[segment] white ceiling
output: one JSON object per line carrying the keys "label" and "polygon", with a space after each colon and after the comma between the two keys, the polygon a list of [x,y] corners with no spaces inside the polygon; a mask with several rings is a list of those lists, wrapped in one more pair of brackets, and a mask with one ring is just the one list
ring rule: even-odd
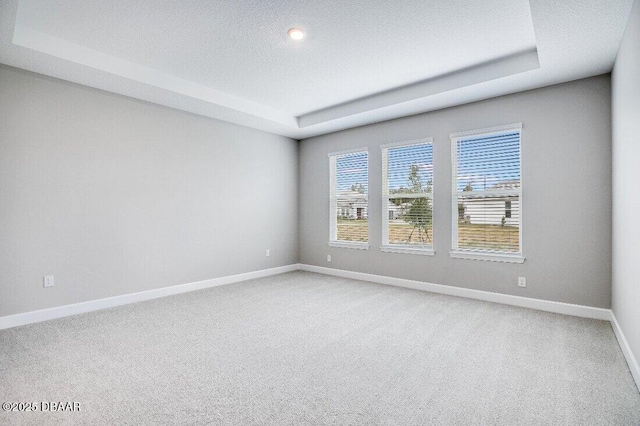
{"label": "white ceiling", "polygon": [[[633,0],[535,0],[349,1],[340,0],[310,1],[260,0],[229,1],[193,0],[4,0],[0,5],[0,59],[2,63],[207,116],[297,138],[303,138],[360,125],[604,73],[611,70]],[[305,29],[308,37],[300,43],[288,39],[285,32],[294,25]]]}

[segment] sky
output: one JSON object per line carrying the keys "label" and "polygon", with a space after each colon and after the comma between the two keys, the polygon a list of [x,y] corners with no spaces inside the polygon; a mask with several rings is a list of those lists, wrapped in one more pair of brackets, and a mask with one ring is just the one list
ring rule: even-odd
{"label": "sky", "polygon": [[339,192],[349,190],[353,184],[361,184],[365,187],[365,192],[368,192],[368,179],[367,175],[368,171],[368,155],[366,151],[337,157],[336,168],[337,191]]}
{"label": "sky", "polygon": [[520,132],[508,132],[489,136],[464,138],[459,140],[457,144],[457,190],[461,192],[469,182],[475,192],[490,189],[495,185],[501,182],[513,180],[520,180]]}
{"label": "sky", "polygon": [[[488,136],[464,138],[459,140],[457,144],[457,191],[462,191],[467,184],[471,183],[473,190],[478,191],[489,189],[501,182],[520,179],[520,147],[519,132],[505,132]],[[412,165],[418,165],[424,192],[428,180],[433,180],[433,147],[431,143],[400,147],[388,148],[388,167],[389,189],[409,188],[411,184],[408,179],[410,174]],[[362,184],[368,193],[368,156],[366,152],[361,152],[340,156],[336,159],[337,183],[337,192],[350,190],[353,184]]]}
{"label": "sky", "polygon": [[412,184],[409,180],[412,166],[417,164],[423,188],[422,192],[426,192],[428,182],[433,180],[433,147],[431,143],[426,144],[413,145],[388,149],[388,170],[389,188],[390,192],[395,189],[404,188],[411,188]]}
{"label": "sky", "polygon": [[[419,169],[419,174],[426,191],[426,183],[433,178],[432,144],[413,145],[404,147],[390,148],[388,152],[389,166],[388,170],[389,180],[389,189],[407,188],[411,185],[408,178],[410,174],[412,165],[418,165]],[[367,175],[368,159],[367,153],[361,152],[338,157],[336,162],[337,178],[337,188],[338,192],[348,190],[355,184],[362,184],[368,191]]]}

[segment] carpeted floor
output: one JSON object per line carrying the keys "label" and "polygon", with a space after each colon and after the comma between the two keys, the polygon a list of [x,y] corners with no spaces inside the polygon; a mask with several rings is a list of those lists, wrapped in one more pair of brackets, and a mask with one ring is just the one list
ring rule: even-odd
{"label": "carpeted floor", "polygon": [[28,402],[63,401],[80,402],[80,412],[0,412],[0,424],[162,424],[317,425],[321,424],[386,425],[440,424],[453,425],[640,425],[640,397],[609,323],[303,272],[295,272],[2,331],[0,331],[0,401]]}

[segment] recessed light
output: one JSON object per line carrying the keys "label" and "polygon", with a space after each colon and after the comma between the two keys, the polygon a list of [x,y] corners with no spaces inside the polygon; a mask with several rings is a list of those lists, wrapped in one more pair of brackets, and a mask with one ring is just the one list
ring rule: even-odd
{"label": "recessed light", "polygon": [[287,33],[290,38],[295,41],[299,41],[305,38],[305,33],[303,29],[297,28],[293,28],[289,29]]}

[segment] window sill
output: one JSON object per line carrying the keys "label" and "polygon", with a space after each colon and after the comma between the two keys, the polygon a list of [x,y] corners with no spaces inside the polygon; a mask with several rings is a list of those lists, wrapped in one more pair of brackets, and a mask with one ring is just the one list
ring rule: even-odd
{"label": "window sill", "polygon": [[465,251],[450,251],[450,258],[473,260],[479,260],[500,262],[511,263],[523,263],[526,259],[520,254],[510,254],[494,252]]}
{"label": "window sill", "polygon": [[383,252],[395,253],[408,254],[420,255],[435,256],[435,251],[431,248],[421,248],[408,246],[398,245],[397,246],[393,245],[384,245],[379,248]]}
{"label": "window sill", "polygon": [[368,250],[369,248],[369,243],[363,242],[336,241],[329,241],[328,244],[330,247],[343,248],[355,249],[364,250]]}

